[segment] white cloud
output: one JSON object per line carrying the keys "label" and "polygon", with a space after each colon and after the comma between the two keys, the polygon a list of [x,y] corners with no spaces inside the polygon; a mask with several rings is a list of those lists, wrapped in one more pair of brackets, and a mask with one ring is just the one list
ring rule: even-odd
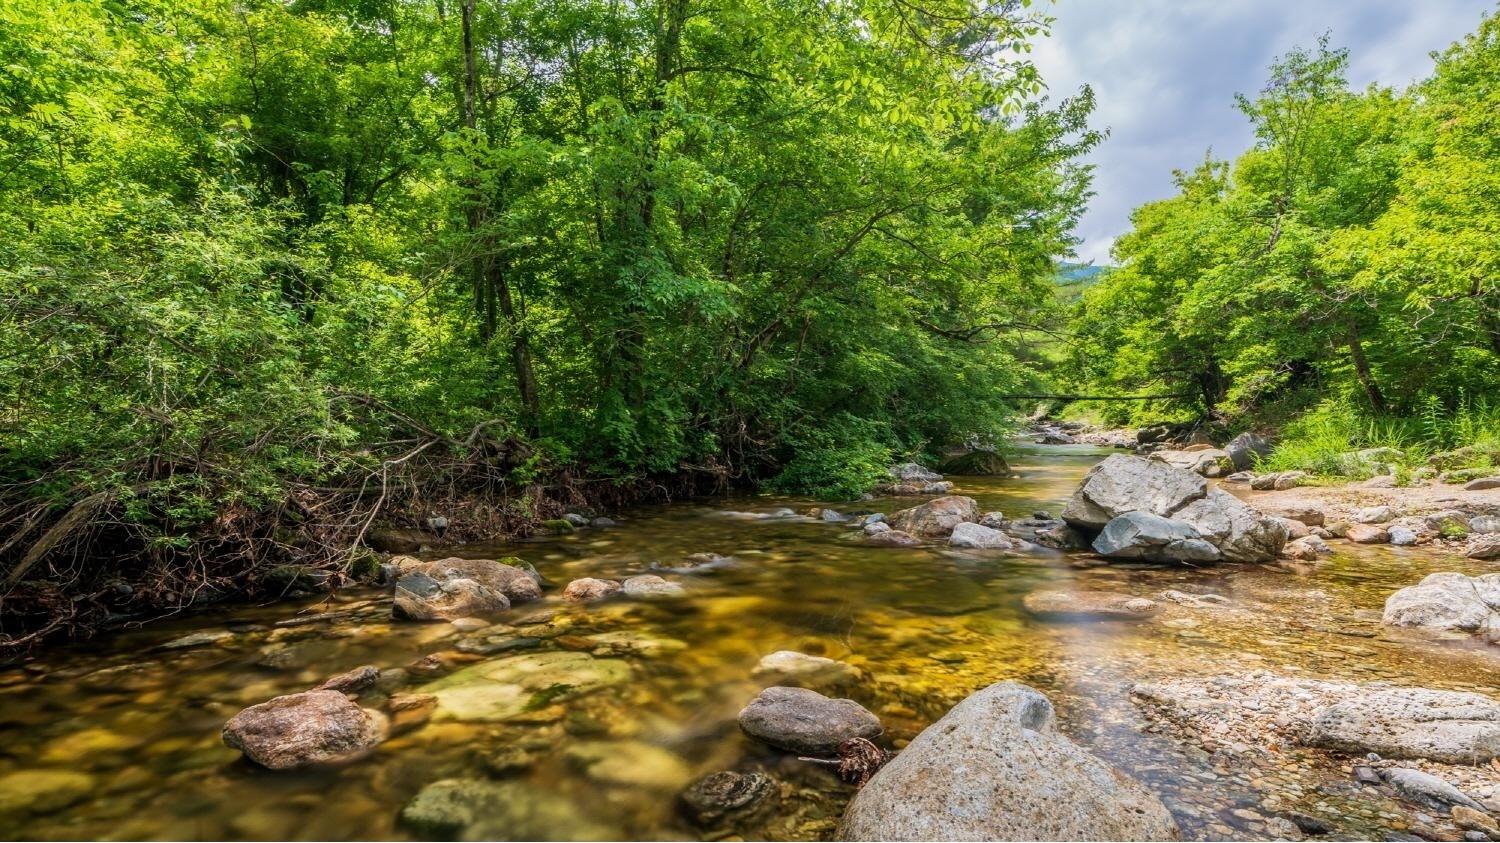
{"label": "white cloud", "polygon": [[1051,39],[1037,45],[1033,55],[1055,98],[1070,95],[1085,83],[1093,87],[1099,103],[1092,122],[1112,134],[1087,160],[1096,166],[1094,201],[1079,226],[1081,258],[1107,262],[1110,243],[1129,228],[1128,212],[1143,202],[1172,195],[1171,170],[1194,166],[1210,146],[1219,157],[1234,157],[1252,141],[1247,124],[1233,106],[1233,94],[1259,91],[1273,58],[1296,47],[1310,47],[1321,33],[1331,32],[1333,44],[1351,49],[1350,82],[1361,87],[1371,82],[1402,86],[1431,72],[1430,54],[1476,28],[1483,13],[1495,8],[1494,0],[1183,0],[1059,0],[1051,9],[1056,18]]}

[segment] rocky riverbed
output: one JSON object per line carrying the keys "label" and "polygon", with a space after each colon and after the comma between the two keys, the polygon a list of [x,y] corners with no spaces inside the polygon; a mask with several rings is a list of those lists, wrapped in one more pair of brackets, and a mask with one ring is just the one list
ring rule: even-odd
{"label": "rocky riverbed", "polygon": [[[1089,469],[1112,451],[1065,445],[1022,449],[999,476],[893,481],[953,484],[932,492],[974,499],[898,517],[931,498],[892,488],[893,495],[830,510],[805,500],[747,498],[610,513],[615,521],[520,545],[469,547],[392,564],[409,595],[398,613],[387,589],[184,618],[42,653],[35,661],[0,669],[0,811],[6,836],[34,838],[700,838],[833,839],[855,791],[837,764],[843,739],[865,738],[897,757],[872,779],[844,834],[861,836],[859,821],[931,831],[930,815],[892,814],[892,805],[943,804],[937,789],[909,798],[906,775],[957,749],[918,734],[947,714],[958,725],[980,704],[1017,712],[1015,721],[980,718],[985,728],[1011,729],[1059,762],[1133,781],[1041,808],[1029,819],[1076,835],[1097,807],[1139,800],[1146,822],[1111,833],[1159,837],[1165,815],[1185,839],[1474,837],[1498,802],[1500,779],[1483,754],[1493,699],[1500,699],[1500,666],[1483,631],[1384,623],[1388,598],[1434,573],[1482,577],[1498,563],[1464,555],[1470,540],[1439,524],[1413,545],[1359,544],[1329,532],[1323,554],[1177,565],[1043,545]],[[1414,718],[1404,732],[1422,747],[1454,731],[1475,739],[1455,753],[1309,738],[1320,716],[1393,695],[1458,715]],[[1268,518],[1299,514],[1323,531],[1376,504],[1393,508],[1382,530],[1450,507],[1407,512],[1399,499],[1339,502],[1323,489],[1260,493],[1224,483]],[[1201,538],[1217,548],[1237,535],[1185,499],[1162,504],[1160,519],[1191,515]],[[957,709],[970,696],[1008,679],[1036,689],[993,691]],[[913,537],[910,545],[875,542],[892,531]],[[976,763],[987,769],[1020,762],[1002,757]],[[504,569],[471,561],[512,559]]]}

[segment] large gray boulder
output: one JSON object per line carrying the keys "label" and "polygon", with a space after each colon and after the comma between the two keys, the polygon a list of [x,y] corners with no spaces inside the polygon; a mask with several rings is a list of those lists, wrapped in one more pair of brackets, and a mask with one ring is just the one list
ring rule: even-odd
{"label": "large gray boulder", "polygon": [[764,690],[738,714],[738,722],[744,732],[773,746],[790,751],[821,755],[832,755],[843,741],[856,737],[869,739],[880,735],[883,730],[878,718],[856,702],[846,699],[832,699],[807,688],[774,686]]}
{"label": "large gray boulder", "polygon": [[1398,590],[1387,599],[1383,612],[1382,623],[1389,626],[1412,628],[1435,632],[1452,632],[1478,634],[1493,638],[1500,634],[1500,574],[1487,574],[1472,578],[1453,571],[1429,574],[1419,584]]}
{"label": "large gray boulder", "polygon": [[914,462],[892,465],[887,471],[888,476],[894,481],[901,482],[936,482],[944,480],[942,475]]}
{"label": "large gray boulder", "polygon": [[1152,459],[1159,460],[1175,467],[1206,477],[1216,477],[1231,472],[1224,470],[1231,460],[1227,451],[1214,448],[1205,448],[1197,450],[1165,450],[1152,453]]}
{"label": "large gray boulder", "polygon": [[977,522],[980,514],[977,502],[972,498],[964,496],[946,496],[931,500],[917,506],[898,511],[889,517],[889,522],[894,530],[915,536],[928,538],[949,536],[957,524],[968,522]]}
{"label": "large gray boulder", "polygon": [[385,739],[389,724],[383,714],[359,707],[337,690],[315,690],[280,697],[241,710],[224,725],[221,737],[225,744],[240,751],[253,762],[273,770],[293,769],[313,764],[342,761],[363,753]]}
{"label": "large gray boulder", "polygon": [[1203,478],[1161,462],[1133,456],[1110,455],[1090,470],[1062,513],[1063,521],[1096,534],[1114,517],[1132,511],[1145,511],[1168,518],[1192,501],[1203,498],[1207,491],[1207,481]]}
{"label": "large gray boulder", "polygon": [[[1115,518],[1132,513],[1143,513],[1176,522],[1167,525],[1142,516],[1119,524],[1103,545],[1111,551],[1095,549],[1108,556],[1118,551],[1125,557],[1166,561],[1211,561],[1207,558],[1186,560],[1182,557],[1205,556],[1204,548],[1192,540],[1200,540],[1216,548],[1219,560],[1238,562],[1267,562],[1276,559],[1287,539],[1287,528],[1277,519],[1261,514],[1227,492],[1209,486],[1204,478],[1162,462],[1126,455],[1112,455],[1091,469],[1061,515],[1069,524],[1093,534],[1103,532]],[[1150,553],[1151,547],[1162,548],[1161,553]]]}
{"label": "large gray boulder", "polygon": [[1007,550],[1014,548],[1015,544],[1008,535],[1000,530],[970,522],[963,522],[953,526],[949,540],[949,546],[968,549],[984,549]]}
{"label": "large gray boulder", "polygon": [[1246,432],[1240,434],[1230,441],[1224,448],[1232,462],[1236,471],[1243,471],[1252,468],[1258,459],[1269,456],[1273,449],[1269,441],[1257,434]]}
{"label": "large gray boulder", "polygon": [[1204,540],[1196,528],[1186,522],[1165,518],[1146,512],[1135,511],[1126,513],[1111,520],[1094,540],[1092,546],[1099,554],[1114,558],[1133,558],[1185,562],[1209,562],[1219,560],[1222,556],[1215,546]]}
{"label": "large gray boulder", "polygon": [[842,819],[837,836],[841,840],[1176,840],[1179,831],[1163,804],[1139,783],[1117,772],[1058,732],[1049,699],[1030,687],[1013,682],[1001,682],[974,693],[921,733],[858,792]]}

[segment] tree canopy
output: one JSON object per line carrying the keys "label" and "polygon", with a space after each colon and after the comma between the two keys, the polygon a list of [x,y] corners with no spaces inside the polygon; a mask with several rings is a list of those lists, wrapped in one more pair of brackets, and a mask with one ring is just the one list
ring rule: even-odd
{"label": "tree canopy", "polygon": [[[1027,53],[1048,22],[1024,3],[959,0],[755,0],[717,5],[695,0],[260,0],[0,1],[0,402],[7,430],[0,458],[0,566],[7,590],[33,578],[80,582],[88,603],[107,593],[110,565],[82,574],[68,561],[107,546],[147,567],[161,603],[186,600],[183,561],[213,555],[212,587],[231,589],[269,562],[333,556],[403,494],[414,517],[460,497],[498,489],[534,507],[533,483],[562,474],[622,481],[689,475],[848,495],[891,457],[1008,429],[1006,406],[991,396],[1033,376],[1020,339],[1051,305],[1051,271],[1087,198],[1090,92],[1048,98]],[[421,463],[425,480],[393,478]]]}

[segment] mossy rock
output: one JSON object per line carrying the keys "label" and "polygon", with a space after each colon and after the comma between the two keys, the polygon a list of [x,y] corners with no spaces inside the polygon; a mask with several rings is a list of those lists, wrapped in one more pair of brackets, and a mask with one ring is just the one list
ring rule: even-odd
{"label": "mossy rock", "polygon": [[1003,456],[994,451],[982,449],[973,449],[947,456],[938,467],[938,471],[943,474],[975,476],[1008,476],[1011,472],[1011,468]]}
{"label": "mossy rock", "polygon": [[1468,468],[1449,471],[1439,477],[1441,481],[1448,484],[1463,484],[1473,480],[1491,476],[1494,474],[1494,469],[1485,467],[1478,468]]}
{"label": "mossy rock", "polygon": [[576,529],[570,522],[564,519],[549,519],[542,522],[542,528],[555,535],[561,535],[574,533]]}
{"label": "mossy rock", "polygon": [[1488,468],[1500,463],[1500,451],[1474,446],[1468,446],[1457,449],[1438,453],[1428,458],[1428,464],[1439,471],[1469,468]]}

